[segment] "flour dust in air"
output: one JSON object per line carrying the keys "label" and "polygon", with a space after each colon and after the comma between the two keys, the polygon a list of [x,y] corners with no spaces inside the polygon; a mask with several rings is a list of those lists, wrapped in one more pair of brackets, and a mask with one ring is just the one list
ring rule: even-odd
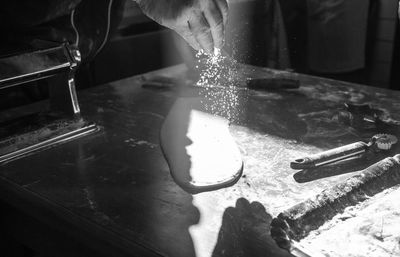
{"label": "flour dust in air", "polygon": [[200,72],[200,77],[196,84],[198,86],[202,88],[200,95],[204,98],[203,103],[207,111],[213,114],[225,117],[232,122],[239,119],[240,111],[240,91],[238,87],[238,83],[239,73],[237,68],[239,64],[235,60],[221,53],[220,49],[215,48],[213,54],[206,54],[200,50],[196,55],[198,62],[196,67]]}

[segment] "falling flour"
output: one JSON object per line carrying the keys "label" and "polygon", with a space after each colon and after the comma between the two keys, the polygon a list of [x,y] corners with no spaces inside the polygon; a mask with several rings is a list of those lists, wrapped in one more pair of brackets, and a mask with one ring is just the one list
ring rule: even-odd
{"label": "falling flour", "polygon": [[208,112],[218,115],[226,117],[228,120],[233,121],[237,120],[240,112],[240,108],[238,84],[240,80],[239,78],[238,63],[233,59],[225,55],[223,55],[219,49],[215,49],[213,55],[207,55],[200,51],[197,53],[198,63],[197,67],[200,71],[200,77],[196,84],[198,86],[204,88],[200,91],[200,95],[205,98],[204,104]]}
{"label": "falling flour", "polygon": [[312,233],[301,241],[304,244],[320,250],[324,254],[329,257],[343,257],[374,256],[385,257],[400,256],[400,187],[389,189],[354,207],[347,208],[344,213],[336,216],[329,222]]}

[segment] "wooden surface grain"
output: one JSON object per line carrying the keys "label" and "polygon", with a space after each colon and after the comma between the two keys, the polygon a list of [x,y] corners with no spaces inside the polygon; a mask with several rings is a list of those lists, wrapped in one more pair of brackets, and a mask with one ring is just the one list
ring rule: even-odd
{"label": "wooden surface grain", "polygon": [[[145,256],[196,257],[217,256],[288,256],[286,252],[278,248],[269,235],[270,220],[280,212],[336,183],[341,182],[353,174],[344,174],[328,177],[317,173],[305,182],[295,178],[296,171],[290,169],[289,164],[294,158],[371,137],[376,131],[359,131],[338,122],[333,118],[346,102],[357,104],[369,104],[382,110],[386,120],[400,120],[400,93],[329,80],[247,66],[240,66],[232,88],[217,87],[211,88],[195,87],[184,66],[176,66],[167,69],[119,81],[81,92],[79,96],[83,115],[101,126],[101,132],[2,166],[0,170],[0,189],[7,193],[1,195],[2,199],[24,211],[50,224],[52,219],[58,219],[64,222],[62,230],[104,252],[108,251],[117,255]],[[242,178],[233,186],[215,191],[193,195],[184,191],[173,181],[159,145],[159,133],[164,119],[177,98],[186,96],[203,98],[208,105],[204,109],[232,120],[230,130],[243,155],[244,167]],[[278,77],[295,78],[301,80],[301,88],[297,90],[266,92],[245,89],[245,79],[256,77]],[[177,85],[164,89],[142,88],[143,81],[160,76],[173,78]],[[229,107],[223,99],[231,99]]]}

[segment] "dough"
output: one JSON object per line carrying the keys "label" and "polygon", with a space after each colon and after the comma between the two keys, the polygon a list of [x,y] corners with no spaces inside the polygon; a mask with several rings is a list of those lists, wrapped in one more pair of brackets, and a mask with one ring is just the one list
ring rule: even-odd
{"label": "dough", "polygon": [[203,106],[199,98],[179,98],[173,106],[165,120],[161,130],[161,146],[169,166],[171,174],[177,184],[190,193],[198,193],[204,191],[214,190],[234,184],[241,176],[243,165],[241,154],[236,144],[229,131],[229,121],[221,117],[210,114],[202,111]]}

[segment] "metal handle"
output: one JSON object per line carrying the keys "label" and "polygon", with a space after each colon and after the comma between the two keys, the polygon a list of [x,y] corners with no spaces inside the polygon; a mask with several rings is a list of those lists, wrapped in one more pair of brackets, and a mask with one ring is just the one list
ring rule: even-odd
{"label": "metal handle", "polygon": [[346,159],[352,157],[365,153],[370,146],[371,145],[361,141],[347,145],[326,151],[317,154],[302,158],[297,159],[289,164],[292,169],[305,169],[314,168],[323,165]]}

